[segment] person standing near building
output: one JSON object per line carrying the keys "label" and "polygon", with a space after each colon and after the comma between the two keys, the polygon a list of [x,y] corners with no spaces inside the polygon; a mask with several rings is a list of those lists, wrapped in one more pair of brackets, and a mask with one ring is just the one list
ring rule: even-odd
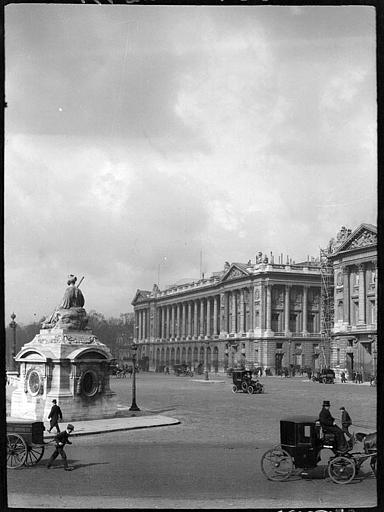
{"label": "person standing near building", "polygon": [[59,420],[62,421],[62,412],[60,408],[57,404],[57,400],[55,399],[53,400],[52,401],[52,405],[53,404],[50,412],[48,418],[50,421],[50,427],[48,430],[49,434],[54,426],[55,427],[58,434],[59,432],[60,434],[60,429],[58,424]]}
{"label": "person standing near building", "polygon": [[52,463],[60,453],[64,463],[64,469],[67,471],[71,471],[73,468],[68,465],[67,457],[64,448],[66,444],[73,444],[69,440],[70,435],[74,429],[74,427],[72,424],[68,424],[66,430],[55,435],[55,440],[56,446],[55,450],[48,461],[47,465],[47,469],[51,468]]}
{"label": "person standing near building", "polygon": [[352,434],[348,430],[352,423],[351,417],[343,405],[340,409],[342,412],[341,422],[342,426],[342,430],[345,435],[347,435],[348,438],[352,438]]}

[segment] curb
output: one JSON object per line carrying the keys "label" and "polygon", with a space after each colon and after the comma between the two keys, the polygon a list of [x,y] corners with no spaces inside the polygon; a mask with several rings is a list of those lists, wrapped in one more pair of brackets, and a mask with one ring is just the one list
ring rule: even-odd
{"label": "curb", "polygon": [[[146,424],[141,424],[139,423],[135,425],[130,422],[132,424],[121,425],[117,426],[105,427],[104,428],[95,426],[94,430],[91,428],[87,430],[81,431],[77,431],[71,434],[72,438],[81,436],[98,434],[121,431],[134,430],[139,429],[160,427],[180,424],[182,422],[180,420],[173,418],[163,418],[165,419],[158,422],[149,422]],[[56,434],[49,433],[44,436],[44,440],[51,441],[55,438]],[[81,428],[87,428],[86,426]]]}

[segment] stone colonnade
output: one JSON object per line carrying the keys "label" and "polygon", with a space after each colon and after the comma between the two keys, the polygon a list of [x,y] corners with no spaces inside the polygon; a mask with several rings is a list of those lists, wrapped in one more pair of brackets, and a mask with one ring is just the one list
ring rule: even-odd
{"label": "stone colonnade", "polygon": [[[136,341],[207,339],[233,335],[237,334],[241,335],[256,330],[260,333],[272,334],[276,330],[281,334],[290,335],[292,331],[304,336],[309,333],[316,333],[320,331],[320,316],[318,311],[315,315],[315,321],[309,325],[309,319],[308,295],[310,290],[319,292],[320,288],[316,287],[289,285],[259,285],[226,291],[208,296],[171,303],[158,303],[152,310],[148,304],[135,308],[135,324],[136,328],[135,337]],[[279,293],[273,295],[274,291],[284,293],[284,297],[279,303]],[[300,295],[298,312],[297,305],[292,298]],[[292,314],[301,320],[292,325]],[[292,289],[296,290],[292,296]]]}
{"label": "stone colonnade", "polygon": [[[371,262],[366,264],[352,265],[343,264],[342,266],[335,270],[335,281],[336,285],[335,289],[336,307],[336,321],[341,322],[347,325],[363,325],[376,323],[377,285],[377,262]],[[342,295],[339,294],[342,289]]]}

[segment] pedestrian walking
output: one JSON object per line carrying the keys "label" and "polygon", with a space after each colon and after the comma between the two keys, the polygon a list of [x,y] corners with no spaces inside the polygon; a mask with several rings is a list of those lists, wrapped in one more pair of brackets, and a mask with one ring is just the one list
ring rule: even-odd
{"label": "pedestrian walking", "polygon": [[66,471],[70,471],[74,468],[68,465],[67,457],[64,448],[66,444],[73,444],[69,440],[70,435],[74,429],[74,427],[72,424],[68,424],[66,430],[55,435],[55,440],[56,446],[55,450],[48,461],[47,465],[47,469],[51,468],[52,463],[60,453],[64,463],[64,468]]}
{"label": "pedestrian walking", "polygon": [[340,409],[342,412],[341,422],[342,426],[342,430],[345,435],[349,438],[353,437],[352,436],[352,435],[349,431],[349,426],[351,426],[352,422],[351,417],[343,405]]}
{"label": "pedestrian walking", "polygon": [[50,412],[48,418],[50,421],[50,427],[48,430],[49,434],[51,432],[52,428],[56,428],[57,433],[60,433],[60,429],[58,424],[59,420],[62,421],[62,412],[60,408],[57,404],[57,400],[55,399],[51,401],[53,405]]}
{"label": "pedestrian walking", "polygon": [[346,378],[345,373],[343,370],[340,375],[341,375],[341,382],[344,383],[346,382]]}

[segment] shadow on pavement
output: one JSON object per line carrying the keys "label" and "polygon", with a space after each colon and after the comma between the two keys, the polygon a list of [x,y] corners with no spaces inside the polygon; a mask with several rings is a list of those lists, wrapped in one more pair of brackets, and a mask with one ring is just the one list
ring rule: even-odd
{"label": "shadow on pavement", "polygon": [[102,465],[109,464],[109,462],[98,462],[86,464],[84,464],[78,463],[80,464],[75,463],[72,461],[68,461],[70,466],[74,469],[73,470],[79,469],[81,468],[93,466],[98,465]]}

